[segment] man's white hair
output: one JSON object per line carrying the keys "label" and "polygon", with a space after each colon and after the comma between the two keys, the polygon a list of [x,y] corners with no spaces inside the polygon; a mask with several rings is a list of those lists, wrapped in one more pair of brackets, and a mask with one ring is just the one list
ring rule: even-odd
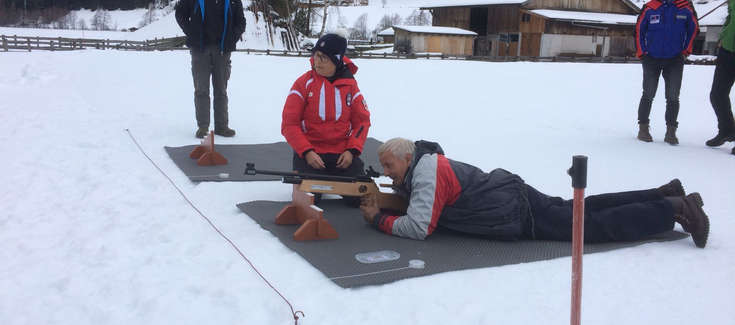
{"label": "man's white hair", "polygon": [[378,154],[379,156],[386,152],[391,152],[396,158],[401,158],[408,154],[412,156],[415,150],[415,146],[414,142],[408,139],[402,138],[393,138],[378,146]]}

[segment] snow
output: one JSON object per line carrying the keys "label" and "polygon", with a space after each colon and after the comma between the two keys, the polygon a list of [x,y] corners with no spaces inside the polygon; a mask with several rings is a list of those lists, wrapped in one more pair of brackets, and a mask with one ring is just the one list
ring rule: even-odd
{"label": "snow", "polygon": [[425,33],[438,34],[461,35],[470,35],[474,36],[478,33],[454,27],[427,26],[414,26],[398,25],[394,25],[393,28],[396,29],[405,30],[414,33]]}
{"label": "snow", "polygon": [[[137,52],[86,50],[73,52],[0,52],[0,153],[5,171],[0,180],[0,289],[0,316],[5,324],[294,324],[289,307],[187,203],[139,151],[124,130],[128,129],[146,152],[201,211],[217,225],[292,304],[307,315],[299,324],[564,324],[569,320],[571,258],[445,273],[355,289],[341,289],[234,206],[250,200],[288,200],[291,186],[276,182],[191,183],[166,155],[163,147],[196,144],[190,60],[188,52]],[[636,141],[636,110],[641,90],[641,69],[638,64],[504,63],[440,60],[357,60],[357,79],[372,113],[370,136],[383,140],[398,136],[439,141],[449,157],[488,169],[502,167],[514,172],[542,191],[570,198],[572,191],[566,171],[575,153],[590,156],[587,194],[655,187],[679,176],[688,191],[701,191],[713,227],[707,249],[697,249],[690,239],[640,246],[584,256],[583,324],[731,324],[735,318],[735,254],[733,204],[735,172],[731,144],[713,150],[703,145],[715,133],[716,121],[708,100],[714,67],[686,65],[681,96],[679,147],[664,144],[664,84],[660,85],[651,116],[654,144]],[[281,108],[293,81],[309,67],[307,58],[273,57],[233,53],[230,84],[230,125],[239,132],[235,139],[217,138],[219,144],[248,144],[280,141]]]}
{"label": "snow", "polygon": [[695,8],[700,18],[699,22],[700,26],[723,26],[727,17],[728,13],[728,5],[726,4],[726,0],[715,0],[708,3],[698,5],[695,1]]}
{"label": "snow", "polygon": [[534,13],[551,19],[570,20],[577,22],[595,23],[604,24],[635,24],[637,19],[636,15],[611,14],[605,13],[595,13],[571,11],[553,10],[543,9],[529,10]]}
{"label": "snow", "polygon": [[388,28],[384,30],[377,33],[377,36],[394,36],[394,32],[393,28]]}

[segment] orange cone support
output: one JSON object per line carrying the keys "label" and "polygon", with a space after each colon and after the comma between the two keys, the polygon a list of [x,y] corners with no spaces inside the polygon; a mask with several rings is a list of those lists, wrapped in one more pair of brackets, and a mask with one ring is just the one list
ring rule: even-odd
{"label": "orange cone support", "polygon": [[276,216],[275,223],[280,225],[295,224],[302,224],[294,233],[294,240],[298,241],[336,239],[339,237],[336,231],[323,216],[323,210],[314,205],[314,194],[305,192],[298,189],[298,184],[293,185],[292,203],[282,209]]}
{"label": "orange cone support", "polygon": [[214,136],[213,131],[209,131],[211,132],[202,140],[200,145],[195,148],[190,154],[190,158],[197,159],[197,163],[199,166],[203,166],[226,165],[228,162],[226,158],[219,153],[215,151],[214,140]]}

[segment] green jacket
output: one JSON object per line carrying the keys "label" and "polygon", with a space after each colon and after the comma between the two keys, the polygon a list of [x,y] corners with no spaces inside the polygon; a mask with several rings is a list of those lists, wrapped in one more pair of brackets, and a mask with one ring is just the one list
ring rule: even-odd
{"label": "green jacket", "polygon": [[735,10],[735,0],[728,0],[728,15],[724,26],[722,31],[720,35],[721,46],[725,49],[731,52],[735,52],[735,23],[732,23],[731,17],[733,17],[733,13]]}

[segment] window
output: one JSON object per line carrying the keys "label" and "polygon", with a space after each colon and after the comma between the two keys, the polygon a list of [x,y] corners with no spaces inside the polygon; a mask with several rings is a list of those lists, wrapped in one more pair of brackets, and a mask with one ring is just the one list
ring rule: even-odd
{"label": "window", "polygon": [[522,16],[522,22],[529,22],[531,17],[530,14],[526,13],[523,13]]}

